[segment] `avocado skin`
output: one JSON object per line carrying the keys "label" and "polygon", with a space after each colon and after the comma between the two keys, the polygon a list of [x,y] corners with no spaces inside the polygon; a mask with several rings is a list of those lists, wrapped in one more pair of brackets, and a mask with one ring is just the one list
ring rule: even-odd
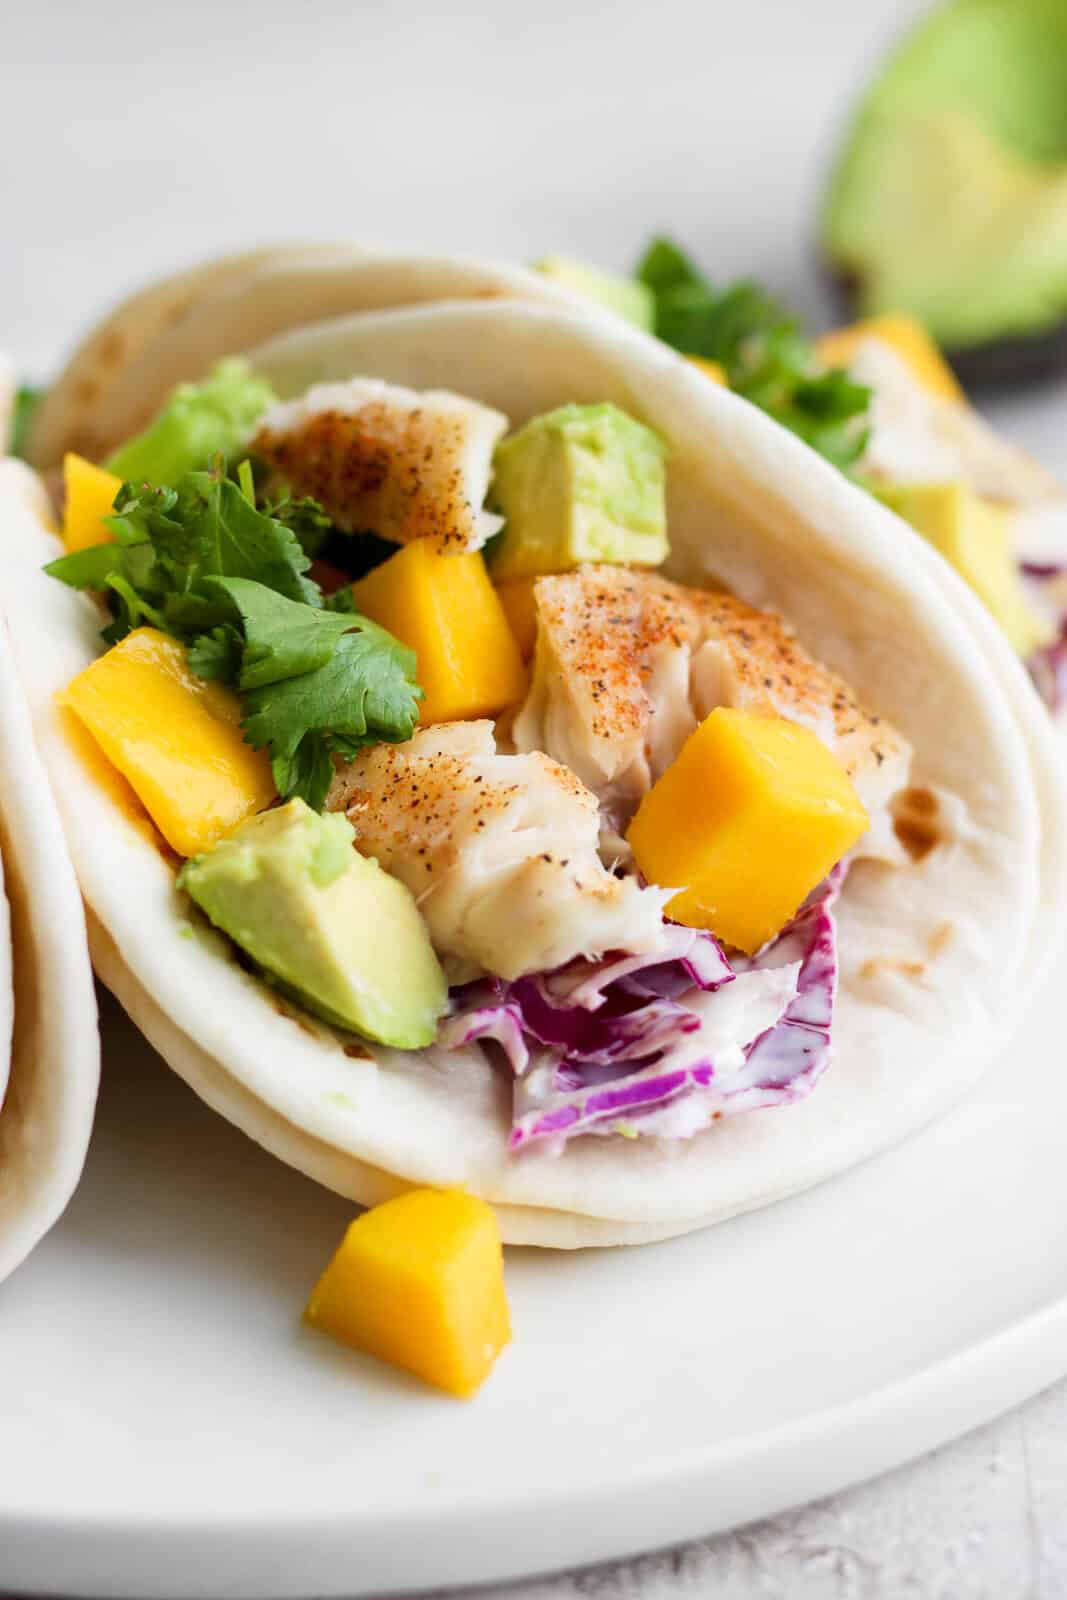
{"label": "avocado skin", "polygon": [[1052,329],[1032,336],[1007,337],[958,351],[947,351],[946,356],[966,390],[1017,387],[1037,381],[1053,382],[1067,373],[1067,320]]}
{"label": "avocado skin", "polygon": [[[1058,382],[1067,372],[1067,323],[1067,319],[1053,328],[1030,336],[1007,336],[962,349],[943,348],[942,352],[966,391],[1006,391],[1036,384]],[[824,255],[817,260],[819,273],[843,321],[850,321],[862,314],[862,303],[857,275],[837,269]]]}

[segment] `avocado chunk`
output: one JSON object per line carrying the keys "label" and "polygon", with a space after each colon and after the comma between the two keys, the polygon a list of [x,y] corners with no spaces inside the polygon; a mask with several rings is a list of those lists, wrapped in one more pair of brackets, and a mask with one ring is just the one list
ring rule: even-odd
{"label": "avocado chunk", "polygon": [[588,561],[657,566],[668,556],[665,492],[666,447],[654,432],[612,404],[570,404],[534,418],[496,447],[491,499],[507,522],[491,555],[494,583],[525,576],[568,571]]}
{"label": "avocado chunk", "polygon": [[822,244],[830,265],[848,286],[860,315],[905,311],[918,318],[947,350],[961,376],[977,382],[1054,362],[1063,349],[1067,307],[1067,5],[1061,0],[953,0],[935,10],[905,41],[861,103],[834,171],[821,223]]}
{"label": "avocado chunk", "polygon": [[644,331],[653,332],[655,305],[652,291],[644,284],[634,279],[608,274],[579,262],[559,256],[549,256],[536,263],[536,269],[567,290],[584,297],[625,319]]}
{"label": "avocado chunk", "polygon": [[1054,630],[1028,603],[1011,547],[1008,509],[983,499],[961,483],[886,485],[877,490],[878,497],[932,544],[955,568],[985,604],[1017,652],[1024,657],[1050,641]]}
{"label": "avocado chunk", "polygon": [[242,358],[227,358],[217,363],[202,384],[183,383],[174,390],[161,412],[143,432],[121,446],[106,462],[106,469],[124,480],[146,481],[155,485],[172,486],[185,472],[209,466],[214,455],[228,455],[244,449],[260,416],[277,398],[268,382],[254,373]]}
{"label": "avocado chunk", "polygon": [[326,1021],[395,1048],[416,1049],[433,1042],[447,999],[447,985],[411,891],[353,848],[354,831],[344,815],[315,813],[301,799],[251,817],[208,852],[186,862],[177,881],[213,922],[258,964],[273,983]]}

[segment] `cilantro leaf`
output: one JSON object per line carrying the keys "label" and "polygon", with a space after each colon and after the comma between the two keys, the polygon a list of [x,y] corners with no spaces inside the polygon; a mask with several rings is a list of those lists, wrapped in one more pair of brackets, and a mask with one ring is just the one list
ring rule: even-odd
{"label": "cilantro leaf", "polygon": [[232,683],[236,682],[240,674],[243,649],[243,639],[238,629],[230,624],[223,624],[199,636],[188,648],[188,661],[191,668],[197,675],[205,679],[218,679]]}
{"label": "cilantro leaf", "polygon": [[296,537],[306,555],[311,559],[318,555],[332,529],[331,520],[317,501],[310,497],[305,497],[295,500],[287,493],[277,501],[264,507],[266,514],[289,529]]}
{"label": "cilantro leaf", "polygon": [[353,615],[340,615],[287,600],[258,583],[240,578],[213,578],[208,581],[212,589],[229,597],[243,622],[245,642],[239,680],[241,689],[255,688],[318,669],[329,661],[339,639],[357,624]]}
{"label": "cilantro leaf", "polygon": [[678,351],[719,362],[726,372],[730,387],[790,429],[841,470],[848,470],[864,451],[868,435],[866,420],[871,391],[855,383],[841,370],[820,371],[812,346],[802,335],[794,317],[758,284],[744,280],[718,291],[672,241],[659,237],[651,242],[638,268],[637,277],[653,291],[656,307],[655,330],[658,337]]}
{"label": "cilantro leaf", "polygon": [[109,520],[115,541],[57,559],[46,570],[65,583],[106,593],[114,616],[103,637],[112,644],[146,622],[185,642],[191,668],[202,677],[228,683],[241,695],[245,739],[255,748],[268,747],[277,786],[285,799],[297,794],[321,810],[333,775],[333,753],[350,757],[367,743],[408,739],[414,730],[421,693],[415,680],[415,654],[382,629],[356,613],[350,585],[326,606],[319,587],[307,577],[309,532],[329,523],[315,502],[284,502],[278,508],[288,521],[252,505],[241,482],[229,479],[220,466],[212,472],[190,471],[171,486],[124,484]]}
{"label": "cilantro leaf", "polygon": [[247,577],[295,600],[314,605],[321,603],[320,590],[303,575],[311,564],[293,530],[250,504],[238,485],[219,472],[188,472],[174,488],[135,490],[127,484],[118,499],[119,515],[109,519],[123,543],[147,539],[178,593],[195,591],[203,578],[217,576]]}
{"label": "cilantro leaf", "polygon": [[[269,746],[276,784],[284,798],[299,792],[314,809],[321,809],[334,770],[328,754],[333,748],[349,757],[365,743],[409,739],[414,730],[420,693],[414,682],[414,654],[368,619],[291,607],[306,612],[305,618],[283,617],[281,609],[289,604],[273,596],[268,604],[251,603],[247,590],[238,603],[245,605],[245,657],[249,664],[241,673],[242,689],[250,677],[257,684],[245,691],[243,729],[253,747]],[[291,676],[277,676],[283,666],[301,659],[320,663]]]}
{"label": "cilantro leaf", "polygon": [[157,487],[125,483],[116,498],[114,514],[106,519],[114,535],[114,542],[58,559],[45,570],[72,587],[112,591],[115,619],[107,631],[108,642],[115,642],[146,618],[188,643],[234,620],[232,604],[223,593],[211,590],[209,581],[217,577],[244,578],[313,609],[322,605],[321,590],[305,575],[311,563],[293,529],[250,504],[238,485],[219,471],[186,473],[175,486]]}
{"label": "cilantro leaf", "polygon": [[104,590],[111,574],[123,570],[123,552],[117,544],[106,543],[71,552],[48,563],[44,569],[47,574],[77,589]]}

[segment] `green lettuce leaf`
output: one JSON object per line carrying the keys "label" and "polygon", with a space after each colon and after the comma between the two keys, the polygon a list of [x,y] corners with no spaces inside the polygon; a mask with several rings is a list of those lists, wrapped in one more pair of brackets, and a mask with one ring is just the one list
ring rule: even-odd
{"label": "green lettuce leaf", "polygon": [[182,475],[194,469],[207,467],[217,454],[230,455],[242,451],[262,413],[276,400],[272,387],[241,358],[229,358],[218,362],[206,379],[198,384],[182,383],[147,429],[117,449],[105,463],[107,469],[123,479],[173,486]]}

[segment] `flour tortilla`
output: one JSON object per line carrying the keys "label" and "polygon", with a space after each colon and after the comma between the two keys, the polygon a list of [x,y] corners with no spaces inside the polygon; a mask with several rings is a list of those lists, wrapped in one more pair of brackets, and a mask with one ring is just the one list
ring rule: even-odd
{"label": "flour tortilla", "polygon": [[[95,460],[102,459],[120,439],[108,442],[99,425],[99,415],[112,389],[131,371],[152,371],[152,350],[184,339],[202,305],[233,287],[254,278],[260,267],[293,264],[311,271],[320,263],[339,256],[350,262],[363,252],[355,245],[305,244],[264,247],[213,259],[154,282],[128,298],[96,325],[75,351],[57,380],[48,388],[33,417],[24,454],[31,463],[42,470],[58,465],[69,449]],[[165,398],[173,383],[162,389],[160,399]],[[124,438],[136,430],[127,428]]]}
{"label": "flour tortilla", "polygon": [[0,614],[0,1279],[6,1278],[55,1222],[76,1186],[88,1146],[99,1077],[99,1045],[92,975],[87,952],[81,899],[67,853],[62,828],[32,736],[30,718],[16,678],[6,627]]}
{"label": "flour tortilla", "polygon": [[520,298],[572,306],[575,297],[535,271],[473,257],[413,256],[350,243],[276,247],[216,261],[153,286],[130,299],[86,339],[44,399],[31,432],[26,458],[41,470],[56,466],[67,449],[100,461],[149,422],[178,382],[200,378],[216,360],[300,325],[350,313],[375,311],[445,299]]}
{"label": "flour tortilla", "polygon": [[23,529],[2,551],[23,599],[14,625],[43,749],[67,820],[101,974],[162,1054],[204,1098],[282,1158],[356,1200],[376,1201],[400,1182],[463,1183],[494,1201],[509,1241],[574,1247],[666,1237],[761,1205],[825,1179],[905,1137],[960,1097],[994,1060],[1008,1064],[1001,1046],[1058,922],[1050,909],[1064,892],[1060,789],[1041,723],[1023,715],[1018,671],[997,631],[911,531],[755,409],[707,381],[671,352],[615,322],[532,305],[467,303],[342,318],[289,333],[250,354],[286,397],[313,381],[371,374],[418,387],[448,386],[507,412],[513,423],[567,400],[612,400],[645,419],[668,440],[672,575],[689,582],[723,581],[749,601],[782,609],[804,641],[903,731],[916,748],[916,778],[952,796],[961,819],[957,835],[920,864],[897,870],[867,862],[852,870],[840,907],[842,978],[832,1069],[809,1101],[724,1122],[688,1143],[575,1140],[560,1158],[538,1151],[507,1155],[508,1086],[476,1050],[353,1058],[330,1030],[280,1008],[277,996],[238,966],[221,937],[195,929],[173,887],[173,872],[138,818],[89,776],[54,711],[52,694],[96,654],[99,619],[88,602],[38,574],[55,545],[32,512],[32,484],[9,471],[0,487]]}

